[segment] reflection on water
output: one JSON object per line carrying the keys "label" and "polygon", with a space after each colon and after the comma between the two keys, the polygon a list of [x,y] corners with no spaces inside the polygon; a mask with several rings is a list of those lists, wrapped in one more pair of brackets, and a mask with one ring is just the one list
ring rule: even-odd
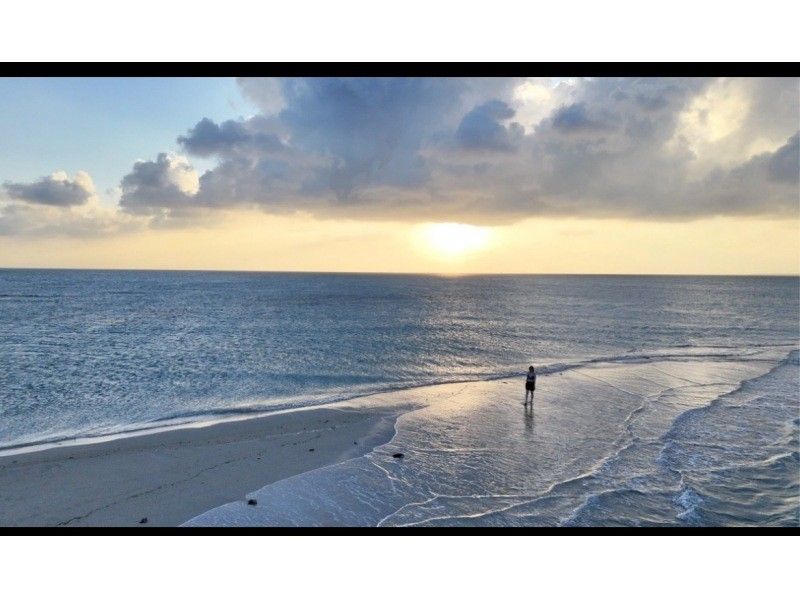
{"label": "reflection on water", "polygon": [[524,417],[525,427],[527,431],[532,433],[534,428],[534,415],[533,404],[529,402],[525,404],[524,409]]}
{"label": "reflection on water", "polygon": [[[395,439],[364,457],[283,480],[252,493],[259,506],[249,508],[244,502],[230,503],[192,520],[189,525],[351,525],[378,526],[459,525],[798,525],[799,510],[797,398],[800,392],[797,352],[787,359],[785,350],[763,350],[756,355],[743,351],[739,357],[695,358],[684,355],[624,363],[596,363],[558,375],[542,375],[534,407],[521,410],[518,398],[504,382],[481,382],[406,391],[380,400],[415,399],[425,406],[400,417]],[[396,451],[406,454],[402,462],[391,457]],[[376,399],[362,399],[356,403],[373,404]]]}
{"label": "reflection on water", "polygon": [[[388,389],[521,373],[533,361],[537,366],[596,356],[622,356],[698,346],[721,352],[741,346],[756,347],[797,341],[797,278],[751,277],[472,276],[464,277],[183,272],[0,270],[0,445],[82,434],[97,434],[183,418],[191,420],[325,402]],[[523,394],[521,379],[513,390]]]}

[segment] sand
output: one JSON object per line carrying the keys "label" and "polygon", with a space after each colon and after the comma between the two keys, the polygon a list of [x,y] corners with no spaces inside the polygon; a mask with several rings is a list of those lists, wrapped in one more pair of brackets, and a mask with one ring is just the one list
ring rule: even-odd
{"label": "sand", "polygon": [[362,455],[392,439],[397,411],[373,408],[348,409],[328,407],[302,410],[199,427],[174,429],[91,444],[64,446],[0,457],[0,526],[176,526],[220,504],[245,500],[245,494],[274,481]]}
{"label": "sand", "polygon": [[[717,484],[719,446],[726,444],[730,430],[745,429],[754,415],[745,417],[733,427],[714,423],[736,416],[755,395],[796,396],[796,371],[785,373],[791,383],[770,391],[773,377],[765,377],[763,393],[755,384],[780,364],[786,352],[717,359],[691,354],[597,363],[542,374],[533,409],[521,406],[524,393],[520,379],[445,384],[389,392],[330,405],[192,428],[182,428],[105,441],[0,456],[0,526],[221,526],[614,525],[637,525],[642,521],[680,525],[694,506],[678,472],[691,469],[693,476],[704,476],[703,458],[713,465],[706,472],[711,485]],[[753,447],[731,450],[723,462],[752,469]],[[782,419],[764,453],[765,464],[782,451]],[[778,492],[765,513],[764,522],[785,507]],[[714,431],[722,436],[706,447],[693,441]],[[796,502],[790,502],[785,520],[795,525]],[[671,462],[660,458],[669,444]],[[709,408],[723,398],[724,410]],[[687,426],[693,422],[699,427],[690,435]]]}

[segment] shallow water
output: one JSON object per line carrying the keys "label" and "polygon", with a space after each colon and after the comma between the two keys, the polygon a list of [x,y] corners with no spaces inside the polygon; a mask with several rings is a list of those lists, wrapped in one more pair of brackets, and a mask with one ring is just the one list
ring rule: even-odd
{"label": "shallow water", "polygon": [[596,359],[618,362],[680,349],[714,355],[738,355],[768,347],[792,348],[798,341],[798,278],[750,277],[478,276],[463,277],[171,272],[0,270],[0,448],[70,437],[101,435],[151,426],[335,401],[374,392],[459,380],[481,380],[522,373],[530,361],[542,366],[542,373]]}
{"label": "shallow water", "polygon": [[[541,376],[532,411],[521,406],[521,384],[509,381],[477,382],[408,391],[381,396],[383,403],[415,401],[417,409],[399,417],[394,439],[366,456],[276,482],[248,495],[257,499],[257,507],[235,501],[192,519],[188,525],[506,526],[663,525],[763,525],[796,526],[800,523],[800,462],[798,458],[798,398],[800,394],[798,351],[764,349],[719,357],[696,357],[701,351],[672,351],[655,358],[590,363]],[[378,398],[356,400],[356,404],[376,404]]]}

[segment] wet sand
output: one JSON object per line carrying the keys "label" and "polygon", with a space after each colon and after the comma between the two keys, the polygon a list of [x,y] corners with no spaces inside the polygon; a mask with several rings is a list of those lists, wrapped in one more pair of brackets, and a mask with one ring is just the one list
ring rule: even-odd
{"label": "wet sand", "polygon": [[0,457],[0,526],[176,526],[216,506],[234,501],[245,501],[245,494],[274,481],[362,455],[392,439],[397,411],[364,408],[357,409],[327,407],[274,414],[251,419],[218,423],[202,427],[174,429],[91,444],[64,446]]}

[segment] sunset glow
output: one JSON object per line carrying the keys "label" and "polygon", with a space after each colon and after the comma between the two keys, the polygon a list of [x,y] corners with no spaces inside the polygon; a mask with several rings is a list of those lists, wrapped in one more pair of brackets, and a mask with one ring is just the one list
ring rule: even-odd
{"label": "sunset glow", "polygon": [[486,248],[490,239],[489,228],[455,223],[437,223],[435,224],[427,224],[419,226],[419,233],[428,250],[436,257],[448,259],[462,258],[470,254]]}
{"label": "sunset glow", "polygon": [[[796,274],[800,270],[798,214],[798,80],[794,78],[528,78],[405,78],[5,79],[0,87],[0,267],[121,268],[466,273],[613,273]],[[73,118],[54,125],[39,115],[37,97]],[[128,110],[126,118],[97,120],[122,106]],[[71,99],[79,90],[87,101],[77,104]]]}

